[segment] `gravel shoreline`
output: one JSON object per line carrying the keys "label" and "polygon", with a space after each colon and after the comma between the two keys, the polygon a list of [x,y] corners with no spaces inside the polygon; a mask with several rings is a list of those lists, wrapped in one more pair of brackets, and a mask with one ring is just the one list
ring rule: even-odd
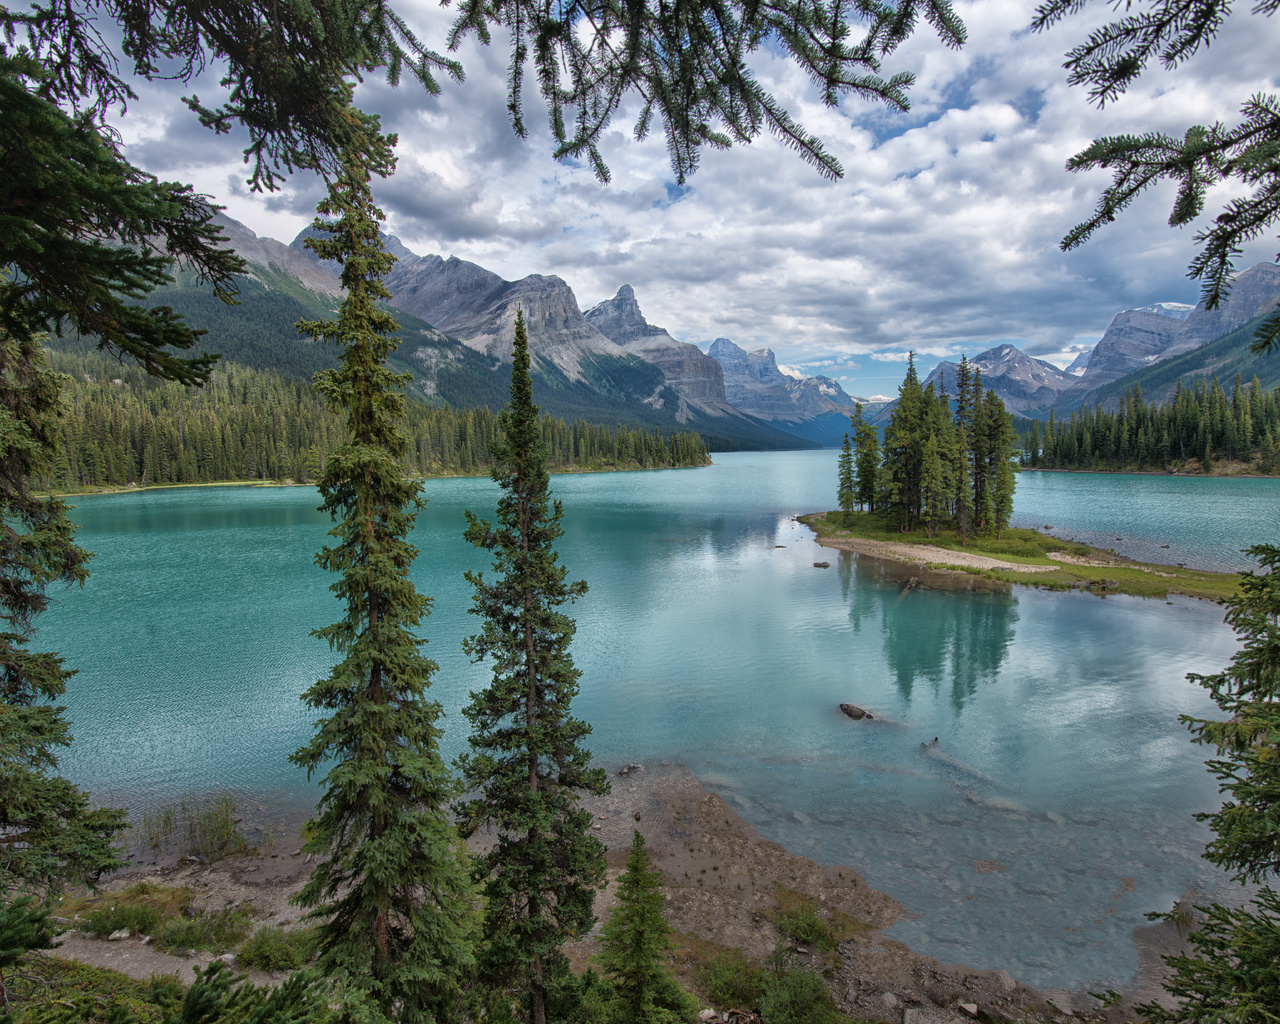
{"label": "gravel shoreline", "polygon": [[[872,888],[853,867],[823,866],[766,839],[681,764],[636,766],[624,776],[611,767],[612,793],[583,802],[596,819],[592,828],[608,849],[608,884],[597,898],[596,915],[603,921],[617,904],[616,885],[636,828],[643,834],[654,865],[664,872],[667,918],[680,939],[674,966],[687,983],[696,983],[698,961],[719,948],[739,949],[754,960],[764,960],[781,941],[794,959],[824,971],[839,1007],[856,1018],[907,1024],[953,1024],[972,1019],[965,1003],[996,1021],[1121,1021],[1131,1017],[1136,1004],[1160,997],[1161,955],[1182,948],[1183,941],[1171,924],[1135,929],[1142,974],[1119,1002],[1105,1009],[1085,992],[1042,991],[1020,984],[1006,972],[945,965],[884,935],[884,930],[910,914],[893,896]],[[189,863],[136,867],[111,879],[102,888],[112,892],[145,878],[167,885],[189,885],[206,912],[252,903],[258,913],[254,924],[296,925],[301,912],[289,902],[310,872],[309,858],[300,853],[296,836],[282,834],[277,852],[240,855],[210,865]],[[109,942],[69,933],[55,954],[145,979],[156,973],[174,973],[189,981],[192,965],[206,966],[215,956],[205,952],[188,958],[166,954],[136,939]],[[815,902],[821,914],[835,911],[865,925],[828,959],[780,935],[770,918],[781,889]],[[599,948],[598,927],[568,951],[576,970],[585,968]],[[259,983],[280,978],[254,974]]]}

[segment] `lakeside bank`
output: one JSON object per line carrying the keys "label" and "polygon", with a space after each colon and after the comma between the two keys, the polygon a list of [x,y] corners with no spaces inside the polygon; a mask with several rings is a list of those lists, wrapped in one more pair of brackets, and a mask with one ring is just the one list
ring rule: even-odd
{"label": "lakeside bank", "polygon": [[[635,829],[643,834],[654,865],[663,872],[666,915],[675,931],[674,967],[682,982],[707,1005],[706,974],[716,960],[737,951],[759,964],[779,948],[790,961],[824,975],[837,1005],[854,1019],[922,1024],[958,1024],[980,1013],[987,1021],[1122,1021],[1138,1004],[1161,996],[1159,955],[1179,946],[1180,938],[1172,924],[1134,929],[1141,975],[1106,1008],[1084,991],[1036,990],[1000,968],[977,970],[923,956],[884,932],[912,914],[894,898],[868,885],[859,865],[823,865],[766,839],[681,764],[661,763],[641,767],[608,765],[613,792],[584,802],[594,817],[593,831],[608,848],[608,883],[597,898],[596,912],[601,924],[618,904],[616,883]],[[297,930],[301,912],[289,902],[308,876],[311,861],[282,827],[278,845],[207,863],[176,862],[135,866],[104,885],[105,902],[142,880],[166,888],[187,886],[198,910],[210,915],[246,907],[255,924]],[[173,956],[136,937],[114,941],[83,937],[73,923],[57,955],[141,979],[170,972],[190,981],[192,966],[204,967],[221,953],[218,949]],[[586,970],[599,948],[599,927],[568,950],[575,971]],[[833,950],[794,934],[797,921],[817,921],[838,944]],[[972,866],[974,875],[1009,869],[985,860]],[[259,983],[284,977],[256,974]]]}

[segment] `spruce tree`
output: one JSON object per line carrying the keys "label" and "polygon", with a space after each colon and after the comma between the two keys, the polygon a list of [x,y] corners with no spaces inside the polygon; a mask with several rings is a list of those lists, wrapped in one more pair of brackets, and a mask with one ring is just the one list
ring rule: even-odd
{"label": "spruce tree", "polygon": [[1007,457],[997,467],[994,490],[994,503],[995,529],[997,537],[1008,527],[1013,510],[1016,475]]}
{"label": "spruce tree", "polygon": [[0,331],[0,507],[5,527],[0,534],[0,898],[7,908],[23,894],[55,890],[66,880],[90,882],[123,863],[111,840],[125,826],[122,810],[91,809],[88,794],[57,775],[58,751],[72,742],[70,728],[57,701],[74,673],[57,654],[28,650],[37,618],[48,607],[47,587],[56,584],[85,584],[89,554],[74,542],[74,528],[63,500],[33,495],[30,480],[51,466],[60,412],[63,379],[46,368],[41,336],[20,337]]}
{"label": "spruce tree", "polygon": [[1280,547],[1265,545],[1249,549],[1263,571],[1242,574],[1239,594],[1228,600],[1226,618],[1243,644],[1226,671],[1211,675],[1188,674],[1188,678],[1204,686],[1225,718],[1215,721],[1182,716],[1196,742],[1214,746],[1218,756],[1206,763],[1228,798],[1219,811],[1196,816],[1208,822],[1216,837],[1205,850],[1206,859],[1233,872],[1239,882],[1266,882],[1250,908],[1238,909],[1215,905],[1207,909],[1207,919],[1191,934],[1192,954],[1165,958],[1174,971],[1165,988],[1181,1003],[1175,1011],[1152,1004],[1141,1007],[1144,1016],[1158,1024],[1230,1021],[1251,1024],[1275,1020],[1280,1003],[1280,896],[1269,884],[1280,872],[1280,672]]}
{"label": "spruce tree", "polygon": [[855,500],[855,475],[853,457],[849,436],[846,431],[838,462],[838,506],[842,511],[847,513],[852,511]]}
{"label": "spruce tree", "polygon": [[673,947],[663,909],[665,898],[661,891],[662,873],[652,869],[643,836],[636,830],[625,870],[618,880],[619,905],[603,928],[601,952],[597,959],[613,982],[617,996],[616,1020],[638,1024],[669,1024],[690,1019],[697,1008],[689,995],[683,991],[666,966],[666,953]]}
{"label": "spruce tree", "polygon": [[856,483],[856,500],[860,507],[865,506],[868,511],[875,511],[877,499],[878,480],[881,463],[881,450],[877,430],[864,419],[861,403],[855,403],[855,412],[851,419],[851,423],[854,429],[854,440]]}
{"label": "spruce tree", "polygon": [[604,848],[590,832],[591,815],[578,804],[580,795],[608,792],[604,771],[590,767],[589,726],[571,715],[579,677],[569,650],[576,623],[559,609],[586,593],[586,582],[569,582],[552,544],[561,536],[562,506],[550,500],[547,456],[533,396],[527,338],[522,311],[516,313],[510,404],[501,413],[502,438],[494,444],[493,478],[501,487],[496,527],[468,512],[466,539],[493,554],[494,581],[468,571],[476,595],[471,612],[483,617],[483,629],[463,644],[474,660],[492,659],[493,683],[473,696],[464,713],[472,724],[471,751],[458,759],[467,787],[476,795],[459,806],[462,829],[467,836],[484,827],[497,833],[494,848],[477,858],[474,877],[483,884],[485,902],[483,972],[490,981],[519,989],[529,1024],[545,1024],[548,981],[564,968],[563,944],[592,927],[594,894],[604,875]]}
{"label": "spruce tree", "polygon": [[974,516],[973,480],[971,466],[972,452],[970,442],[973,426],[971,398],[972,370],[966,356],[962,355],[957,374],[957,391],[955,421],[957,439],[955,470],[953,475],[954,497],[952,502],[956,524],[956,528],[962,544],[966,543],[972,529]]}
{"label": "spruce tree", "polygon": [[890,495],[886,511],[904,532],[912,530],[921,511],[921,471],[925,438],[923,428],[930,402],[922,389],[914,363],[914,352],[909,352],[906,374],[899,388],[898,403],[885,430],[884,463],[889,475]]}
{"label": "spruce tree", "polygon": [[922,474],[923,516],[925,520],[928,536],[933,537],[937,531],[939,522],[945,517],[950,484],[936,435],[931,433],[926,440],[923,457]]}
{"label": "spruce tree", "polygon": [[[339,368],[316,375],[316,388],[331,407],[344,413],[350,439],[330,456],[317,484],[337,542],[320,550],[315,563],[341,576],[329,588],[346,606],[342,620],[313,632],[344,658],[302,696],[309,706],[328,714],[317,723],[316,735],[291,758],[311,774],[325,770],[325,789],[305,849],[322,857],[297,899],[320,926],[320,967],[366,999],[384,1018],[407,1022],[445,1017],[474,964],[469,933],[470,887],[448,806],[460,791],[438,752],[440,706],[423,695],[436,666],[420,652],[424,642],[413,633],[431,603],[412,584],[408,573],[418,551],[406,540],[422,502],[418,483],[407,478],[399,463],[407,444],[397,428],[409,374],[394,374],[385,363],[398,344],[396,321],[378,304],[389,297],[382,280],[395,261],[378,238],[381,213],[371,200],[370,173],[387,174],[394,164],[389,139],[371,166],[351,154],[320,206],[315,226],[329,237],[308,239],[307,244],[320,258],[340,262],[345,295],[336,319],[299,323],[300,331],[340,346]],[[377,118],[365,118],[370,131],[377,133]]]}

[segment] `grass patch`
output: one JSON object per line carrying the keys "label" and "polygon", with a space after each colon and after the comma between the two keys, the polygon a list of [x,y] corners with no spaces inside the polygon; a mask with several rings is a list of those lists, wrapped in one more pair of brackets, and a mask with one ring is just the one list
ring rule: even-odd
{"label": "grass patch", "polygon": [[194,898],[192,891],[186,886],[179,887],[161,886],[149,881],[141,881],[119,892],[93,897],[67,897],[58,902],[54,909],[58,916],[79,918],[81,927],[97,935],[104,936],[126,927],[132,934],[152,934],[165,920],[175,917],[192,905]]}
{"label": "grass patch", "polygon": [[230,855],[245,852],[248,843],[238,828],[235,799],[230,792],[222,791],[204,795],[188,794],[177,803],[146,811],[134,831],[135,850],[143,857],[173,852],[180,856],[196,856],[208,864]]}
{"label": "grass patch", "polygon": [[[1004,570],[981,570],[947,564],[945,559],[930,562],[930,566],[954,568],[997,581],[1057,589],[1085,589],[1100,593],[1123,593],[1137,596],[1162,598],[1172,592],[1221,602],[1238,592],[1239,575],[1234,573],[1213,573],[1160,564],[1139,563],[1081,543],[1054,538],[1033,530],[1007,528],[1000,536],[973,536],[963,545],[954,530],[943,528],[932,539],[922,530],[900,532],[872,513],[829,512],[798,517],[822,539],[862,539],[912,545],[923,545],[992,557],[1022,564],[1048,566],[1053,570],[1032,575]],[[1059,562],[1048,557],[1052,551],[1106,563],[1102,565],[1076,565]]]}
{"label": "grass patch", "polygon": [[92,897],[68,897],[56,905],[55,912],[60,916],[78,918],[79,928],[104,937],[125,927],[133,935],[143,934],[152,936],[158,948],[168,951],[183,949],[219,951],[231,949],[249,934],[255,909],[251,904],[229,908],[213,914],[203,913],[194,907],[194,895],[189,887],[162,886],[150,881],[141,881],[119,892]]}
{"label": "grass patch", "polygon": [[237,954],[238,963],[266,972],[291,971],[302,967],[310,960],[318,945],[318,931],[314,928],[297,929],[287,931],[277,926],[266,926],[261,928],[242,944]]}
{"label": "grass patch", "polygon": [[815,946],[820,952],[830,952],[843,942],[869,926],[836,909],[820,915],[817,902],[792,889],[777,885],[775,898],[776,908],[764,914],[784,935],[799,943]]}
{"label": "grass patch", "polygon": [[179,916],[164,923],[154,935],[155,944],[166,952],[181,949],[220,951],[231,950],[248,935],[252,924],[253,913],[251,907],[226,908],[216,913],[193,912],[188,916]]}

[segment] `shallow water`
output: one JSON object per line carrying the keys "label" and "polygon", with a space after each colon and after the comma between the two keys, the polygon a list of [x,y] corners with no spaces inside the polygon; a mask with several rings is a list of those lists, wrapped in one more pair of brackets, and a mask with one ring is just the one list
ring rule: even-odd
{"label": "shallow water", "polygon": [[1069,537],[1143,561],[1185,565],[1212,571],[1238,571],[1255,566],[1243,550],[1258,543],[1280,543],[1280,480],[1265,478],[1236,478],[1048,472],[1025,472],[1018,475],[1013,525],[1040,529],[1060,537]]}
{"label": "shallow water", "polygon": [[[1208,833],[1189,816],[1214,805],[1217,791],[1176,716],[1211,713],[1212,705],[1184,674],[1222,668],[1236,647],[1214,604],[1014,589],[991,592],[902,590],[902,568],[817,547],[792,516],[832,505],[834,452],[723,454],[707,469],[556,477],[552,486],[566,508],[561,558],[592,590],[576,607],[575,659],[583,674],[576,710],[593,725],[592,748],[603,763],[682,760],[767,836],[820,861],[853,865],[920,916],[895,927],[894,936],[945,961],[1000,968],[1038,986],[1120,986],[1138,966],[1129,933],[1149,910],[1167,910],[1189,885],[1207,889],[1221,882],[1198,857]],[[286,759],[310,734],[312,717],[296,696],[331,665],[330,651],[307,633],[339,616],[326,576],[310,562],[328,527],[309,489],[204,488],[79,499],[80,540],[97,554],[88,588],[66,592],[44,621],[40,641],[80,670],[65,698],[77,737],[62,767],[103,800],[139,806],[195,789],[237,787],[300,806],[317,793]],[[476,628],[462,571],[485,568],[483,554],[462,543],[463,509],[491,510],[497,489],[484,479],[430,481],[415,540],[422,552],[413,575],[436,608],[422,629],[439,669],[430,694],[445,706],[447,753],[460,752],[467,728],[458,710],[487,674],[463,656],[458,641]],[[1078,475],[1022,475],[1016,513],[1059,526],[1081,512],[1049,492],[1072,495]],[[1262,481],[1240,528],[1270,529],[1277,482]],[[866,705],[892,722],[851,722],[835,709],[841,700]],[[1163,495],[1125,522],[1144,521],[1174,503]],[[998,862],[1006,871],[978,872],[978,859]],[[1156,523],[1150,536],[1179,539]]]}

